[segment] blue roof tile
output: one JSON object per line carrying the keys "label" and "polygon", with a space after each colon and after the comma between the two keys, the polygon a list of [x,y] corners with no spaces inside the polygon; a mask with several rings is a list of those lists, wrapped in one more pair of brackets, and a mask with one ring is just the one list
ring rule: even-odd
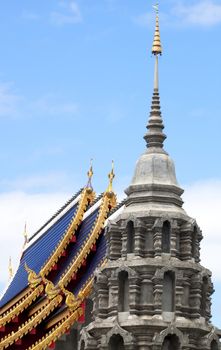
{"label": "blue roof tile", "polygon": [[76,203],[58,220],[42,235],[29,247],[25,251],[21,259],[19,267],[11,283],[3,297],[0,302],[0,308],[8,302],[28,286],[27,273],[24,268],[25,262],[32,269],[37,273],[39,273],[42,267],[51,254],[61,238],[64,234],[68,227],[77,209],[78,202]]}

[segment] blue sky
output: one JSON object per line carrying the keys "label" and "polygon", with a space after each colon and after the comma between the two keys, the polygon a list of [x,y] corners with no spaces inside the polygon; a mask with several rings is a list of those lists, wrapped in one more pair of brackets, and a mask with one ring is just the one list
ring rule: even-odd
{"label": "blue sky", "polygon": [[[107,187],[107,174],[114,158],[116,169],[115,189],[120,193],[129,184],[136,160],[145,147],[143,137],[148,116],[152,92],[154,59],[150,56],[154,26],[154,15],[151,8],[154,2],[145,0],[72,0],[16,1],[0,2],[0,126],[1,130],[0,147],[1,174],[0,179],[0,205],[3,215],[0,225],[0,233],[3,246],[1,265],[3,269],[1,284],[5,284],[8,256],[13,255],[15,262],[22,245],[22,232],[25,220],[31,233],[70,195],[85,184],[90,158],[94,159],[94,187],[98,193]],[[160,6],[160,18],[161,34],[164,52],[160,62],[160,85],[162,109],[167,135],[166,148],[175,161],[179,182],[186,190],[186,205],[189,214],[197,218],[204,232],[205,242],[203,246],[204,261],[214,272],[214,279],[217,292],[214,298],[214,321],[221,326],[221,318],[219,314],[221,285],[221,268],[217,267],[218,254],[221,247],[219,212],[221,204],[221,153],[220,149],[221,107],[220,90],[221,68],[220,62],[221,2],[213,0],[166,0]]]}

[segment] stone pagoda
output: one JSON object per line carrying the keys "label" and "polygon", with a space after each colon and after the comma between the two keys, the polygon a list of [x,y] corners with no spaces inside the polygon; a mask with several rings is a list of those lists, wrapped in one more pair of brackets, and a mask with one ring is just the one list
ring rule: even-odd
{"label": "stone pagoda", "polygon": [[214,290],[211,280],[211,272],[200,264],[200,243],[202,239],[202,234],[197,222],[188,215],[183,208],[183,202],[181,197],[183,191],[177,182],[173,160],[164,149],[164,143],[166,136],[163,132],[164,127],[161,114],[158,77],[158,58],[162,53],[159,25],[158,5],[156,8],[156,25],[152,52],[155,58],[154,89],[150,114],[145,139],[147,148],[137,161],[135,172],[131,184],[126,190],[127,198],[124,206],[116,212],[116,217],[111,219],[106,229],[106,237],[108,249],[106,263],[96,271],[93,290],[93,320],[88,326],[82,329],[79,344],[79,350],[161,350],[196,350],[216,350],[221,349],[220,340],[221,332],[211,324],[211,296]]}

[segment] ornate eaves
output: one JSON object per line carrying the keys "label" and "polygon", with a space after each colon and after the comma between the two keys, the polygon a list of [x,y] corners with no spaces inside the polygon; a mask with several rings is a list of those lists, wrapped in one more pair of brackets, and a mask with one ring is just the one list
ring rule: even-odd
{"label": "ornate eaves", "polygon": [[99,210],[99,213],[95,223],[91,231],[85,241],[80,251],[75,258],[69,265],[67,269],[63,274],[60,281],[66,287],[70,281],[72,277],[78,270],[81,266],[83,262],[87,257],[98,238],[104,227],[105,221],[107,218],[108,214],[112,208],[116,205],[116,195],[112,192],[105,192],[103,196],[103,200]]}
{"label": "ornate eaves", "polygon": [[30,288],[28,288],[27,293],[11,308],[4,313],[0,318],[0,327],[2,327],[4,326],[26,309],[42,294],[44,290],[44,286],[43,285],[39,285],[38,287],[33,290]]}
{"label": "ornate eaves", "polygon": [[52,268],[57,262],[67,247],[75,233],[81,222],[82,222],[83,216],[86,210],[88,205],[93,201],[95,197],[95,193],[93,192],[91,188],[85,188],[82,192],[80,202],[79,200],[78,208],[67,230],[55,248],[52,254],[49,258],[48,260],[42,268],[40,274],[42,276],[47,276],[49,272],[50,272]]}

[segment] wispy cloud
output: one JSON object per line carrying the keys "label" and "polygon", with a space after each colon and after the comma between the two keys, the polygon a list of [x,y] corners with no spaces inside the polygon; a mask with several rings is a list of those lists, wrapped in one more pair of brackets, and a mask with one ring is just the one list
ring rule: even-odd
{"label": "wispy cloud", "polygon": [[76,117],[78,110],[78,106],[76,102],[70,101],[65,100],[57,95],[53,93],[31,99],[29,99],[16,91],[14,83],[0,83],[0,118],[13,118],[11,119],[25,118],[54,117],[58,117],[59,115],[63,117]]}
{"label": "wispy cloud", "polygon": [[50,172],[52,173],[42,174],[41,173],[30,176],[19,177],[11,180],[1,179],[0,184],[0,189],[4,189],[4,191],[15,191],[32,192],[53,192],[57,190],[57,188],[64,190],[65,189],[70,188],[70,180],[67,174],[63,172]]}
{"label": "wispy cloud", "polygon": [[184,195],[185,207],[188,214],[196,219],[203,232],[204,240],[203,238],[201,250],[202,264],[207,267],[211,269],[215,280],[221,281],[221,265],[217,264],[217,260],[220,254],[221,248],[221,222],[220,218],[221,198],[221,180],[212,179],[210,180],[196,183],[191,185],[186,188]]}
{"label": "wispy cloud", "polygon": [[[177,1],[174,0],[168,13],[161,12],[160,16],[160,20],[164,25],[177,27],[182,26],[194,26],[209,27],[221,24],[221,4],[212,0],[201,0],[195,1],[191,3],[184,2],[183,0]],[[135,23],[141,26],[153,26],[154,16],[153,12],[148,12],[139,15],[133,19]]]}
{"label": "wispy cloud", "polygon": [[183,22],[183,24],[191,25],[210,26],[216,25],[221,23],[221,6],[220,2],[219,4],[211,0],[201,0],[203,1],[198,1],[193,4],[189,4],[182,2],[175,6],[172,10],[172,14],[173,14]]}
{"label": "wispy cloud", "polygon": [[69,197],[69,194],[61,192],[45,194],[46,193],[33,194],[29,194],[22,192],[9,192],[11,193],[0,194],[0,209],[1,213],[0,236],[0,264],[1,268],[0,281],[0,288],[7,284],[8,278],[8,266],[9,256],[12,256],[13,264],[15,270],[21,256],[23,241],[23,231],[25,222],[27,221],[27,229],[29,234],[32,234],[54,214],[66,201]]}
{"label": "wispy cloud", "polygon": [[50,17],[51,23],[60,26],[67,24],[74,24],[81,23],[82,21],[82,16],[80,8],[77,2],[75,1],[61,1],[59,4],[59,9],[51,12]]}

